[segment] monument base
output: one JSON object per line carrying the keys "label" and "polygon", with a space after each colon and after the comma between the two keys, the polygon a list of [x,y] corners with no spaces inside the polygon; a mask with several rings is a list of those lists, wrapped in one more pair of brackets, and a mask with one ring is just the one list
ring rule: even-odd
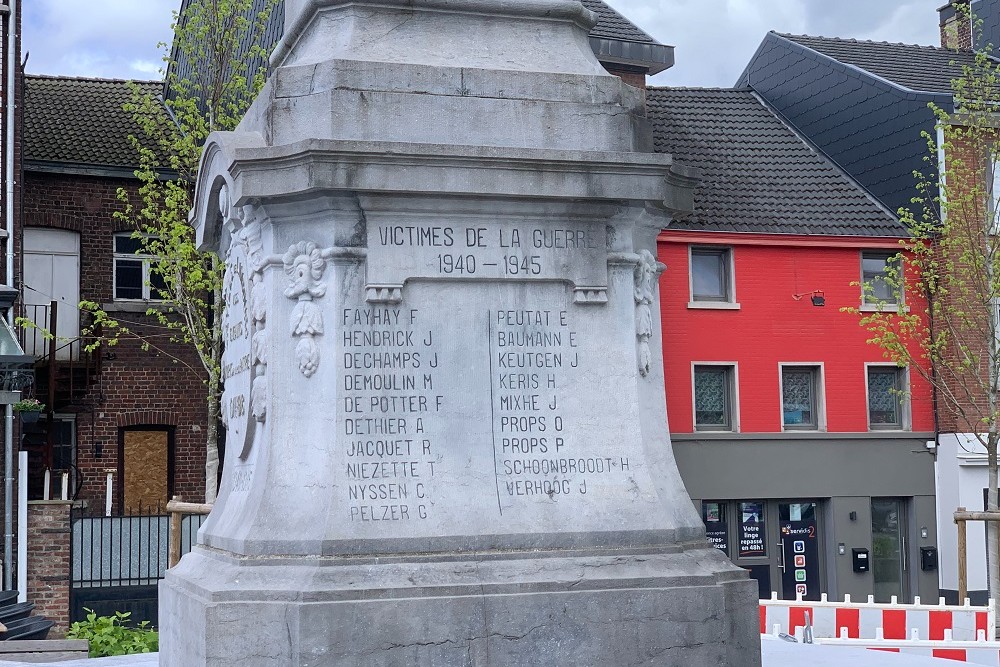
{"label": "monument base", "polygon": [[[583,552],[459,554],[389,559],[317,558],[244,558],[199,546],[168,573],[160,588],[160,618],[185,618],[161,630],[161,667],[308,667],[339,665],[504,665],[665,665],[742,667],[760,664],[757,616],[744,613],[756,603],[757,586],[718,552],[701,542],[641,551],[596,550]],[[186,634],[180,628],[204,627],[204,633]]]}

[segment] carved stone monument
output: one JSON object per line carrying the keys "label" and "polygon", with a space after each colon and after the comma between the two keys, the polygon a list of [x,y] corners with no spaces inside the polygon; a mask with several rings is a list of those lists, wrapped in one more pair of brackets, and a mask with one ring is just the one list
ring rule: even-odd
{"label": "carved stone monument", "polygon": [[205,148],[193,218],[204,243],[225,257],[225,471],[219,500],[200,533],[200,544],[168,573],[160,592],[162,666],[487,665],[759,665],[756,586],[709,543],[674,464],[665,414],[654,238],[673,212],[689,208],[696,176],[650,148],[642,93],[603,71],[586,38],[594,17],[578,3],[563,0],[287,0],[284,39],[272,57],[273,75],[236,132],[213,135]]}

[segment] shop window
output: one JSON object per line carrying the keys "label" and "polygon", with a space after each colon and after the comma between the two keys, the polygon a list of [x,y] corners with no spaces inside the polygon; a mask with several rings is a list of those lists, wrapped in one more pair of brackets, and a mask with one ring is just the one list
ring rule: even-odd
{"label": "shop window", "polygon": [[868,416],[869,428],[873,430],[901,430],[907,427],[906,421],[906,369],[895,366],[869,365],[866,370],[867,376]]}
{"label": "shop window", "polygon": [[819,366],[782,365],[781,372],[782,419],[783,428],[787,430],[816,430],[822,427],[821,375]]}
{"label": "shop window", "polygon": [[736,307],[735,298],[732,249],[725,247],[690,247],[690,273],[691,307]]}
{"label": "shop window", "polygon": [[767,556],[767,539],[765,511],[764,502],[760,501],[739,502],[739,558],[755,558]]}
{"label": "shop window", "polygon": [[875,306],[883,305],[896,306],[904,302],[902,288],[899,282],[902,278],[899,254],[894,252],[887,252],[863,251],[862,256],[862,296],[864,305]]}
{"label": "shop window", "polygon": [[114,256],[113,260],[114,286],[114,300],[159,300],[161,292],[166,287],[162,277],[151,269],[157,259],[143,252],[143,241],[129,233],[114,234]]}
{"label": "shop window", "polygon": [[699,431],[735,431],[735,365],[694,365],[693,370],[693,385],[695,429]]}
{"label": "shop window", "polygon": [[706,529],[706,537],[712,544],[716,548],[727,554],[729,553],[729,535],[727,519],[727,504],[723,502],[703,502],[703,519]]}

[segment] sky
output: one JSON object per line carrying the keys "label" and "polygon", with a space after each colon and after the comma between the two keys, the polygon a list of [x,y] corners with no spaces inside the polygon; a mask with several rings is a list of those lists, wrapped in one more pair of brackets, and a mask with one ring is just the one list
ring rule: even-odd
{"label": "sky", "polygon": [[[945,0],[605,0],[659,42],[675,46],[676,66],[649,80],[652,85],[732,86],[768,31],[932,45],[939,44],[937,9]],[[28,73],[157,80],[164,52],[156,45],[169,39],[172,14],[180,5],[180,0],[103,0],[86,3],[86,11],[80,11],[80,0],[23,0],[23,55],[28,55]]]}

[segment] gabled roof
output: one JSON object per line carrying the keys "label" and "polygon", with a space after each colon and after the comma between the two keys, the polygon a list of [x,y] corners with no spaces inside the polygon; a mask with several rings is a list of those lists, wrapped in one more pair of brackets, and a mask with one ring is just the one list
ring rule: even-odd
{"label": "gabled roof", "polygon": [[[24,159],[29,162],[56,163],[90,166],[135,169],[138,155],[128,136],[139,134],[139,129],[123,106],[133,95],[125,80],[30,75],[25,77],[23,151]],[[155,95],[161,94],[161,82],[137,82],[142,88]]]}
{"label": "gabled roof", "polygon": [[909,90],[950,94],[952,89],[951,81],[963,75],[963,65],[974,65],[975,55],[971,52],[936,47],[884,42],[773,33],[780,37],[827,56],[844,64],[852,65]]}
{"label": "gabled roof", "polygon": [[786,124],[749,89],[654,88],[648,89],[648,115],[653,127],[656,152],[671,153],[677,162],[702,169],[704,182],[696,189],[693,214],[675,220],[670,228],[709,231],[807,235],[827,235],[885,237],[906,237],[906,228],[861,187]]}

